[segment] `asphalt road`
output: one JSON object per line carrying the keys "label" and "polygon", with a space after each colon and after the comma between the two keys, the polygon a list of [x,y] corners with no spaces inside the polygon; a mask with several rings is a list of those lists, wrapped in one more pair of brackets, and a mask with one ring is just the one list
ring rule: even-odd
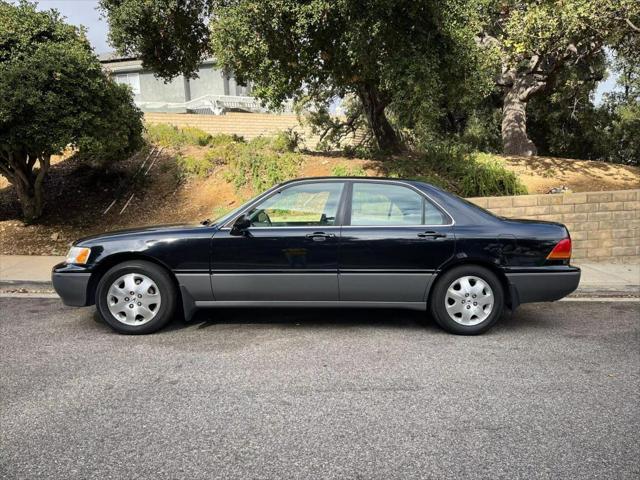
{"label": "asphalt road", "polygon": [[210,311],[191,326],[176,323],[158,334],[139,337],[117,335],[97,320],[93,310],[62,307],[57,300],[0,298],[0,477],[25,479],[224,478],[636,478],[640,475],[640,303],[569,302],[525,306],[482,337],[462,337],[445,334],[431,324],[421,325],[419,312],[326,310],[296,311]]}

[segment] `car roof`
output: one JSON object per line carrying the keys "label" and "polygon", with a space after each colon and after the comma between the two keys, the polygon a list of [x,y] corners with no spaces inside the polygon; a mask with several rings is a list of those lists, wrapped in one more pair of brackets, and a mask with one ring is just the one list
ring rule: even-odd
{"label": "car roof", "polygon": [[351,176],[318,176],[316,177],[303,177],[286,181],[274,187],[276,189],[291,184],[299,182],[334,181],[347,181],[351,180],[356,181],[362,181],[398,183],[402,183],[410,186],[430,195],[438,195],[445,192],[441,189],[429,183],[413,179],[385,177]]}
{"label": "car roof", "polygon": [[404,183],[426,185],[432,187],[434,186],[430,184],[422,181],[412,179],[384,177],[354,176],[316,176],[312,177],[304,177],[293,179],[280,183],[279,186],[283,186],[292,183],[304,181],[313,181],[336,180],[353,180],[376,181],[402,182]]}

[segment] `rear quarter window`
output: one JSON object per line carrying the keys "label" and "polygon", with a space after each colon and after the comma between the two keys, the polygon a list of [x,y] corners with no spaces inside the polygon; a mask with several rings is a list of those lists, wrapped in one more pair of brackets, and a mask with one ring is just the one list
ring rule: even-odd
{"label": "rear quarter window", "polygon": [[363,182],[353,184],[353,189],[351,207],[351,226],[386,226],[409,225],[441,225],[447,223],[448,219],[438,208],[419,193],[405,186]]}

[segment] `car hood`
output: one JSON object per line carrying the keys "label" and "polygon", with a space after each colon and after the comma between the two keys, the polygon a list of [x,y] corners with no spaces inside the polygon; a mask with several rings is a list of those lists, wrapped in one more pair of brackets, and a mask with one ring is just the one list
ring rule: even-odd
{"label": "car hood", "polygon": [[74,245],[80,245],[94,242],[97,240],[101,241],[125,237],[133,237],[149,235],[160,236],[164,234],[171,235],[179,232],[188,231],[205,228],[211,228],[215,225],[192,224],[172,224],[149,226],[144,227],[118,230],[84,237],[74,242]]}

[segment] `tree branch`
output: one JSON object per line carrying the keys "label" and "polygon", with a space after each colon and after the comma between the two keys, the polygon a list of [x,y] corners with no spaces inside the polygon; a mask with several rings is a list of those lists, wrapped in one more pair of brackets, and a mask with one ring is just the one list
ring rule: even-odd
{"label": "tree branch", "polygon": [[30,170],[31,171],[35,165],[37,158],[36,156],[27,154],[27,158],[26,163],[29,171]]}
{"label": "tree branch", "polygon": [[634,31],[639,32],[640,32],[640,27],[637,26],[628,18],[625,19],[626,22]]}
{"label": "tree branch", "polygon": [[21,180],[25,185],[29,185],[29,178],[26,172],[22,169],[20,164],[15,159],[12,153],[9,151],[9,166],[13,169],[14,173],[14,180]]}
{"label": "tree branch", "polygon": [[535,84],[525,89],[523,93],[519,96],[524,100],[522,101],[528,101],[532,96],[546,87],[547,83],[548,82],[535,82]]}

